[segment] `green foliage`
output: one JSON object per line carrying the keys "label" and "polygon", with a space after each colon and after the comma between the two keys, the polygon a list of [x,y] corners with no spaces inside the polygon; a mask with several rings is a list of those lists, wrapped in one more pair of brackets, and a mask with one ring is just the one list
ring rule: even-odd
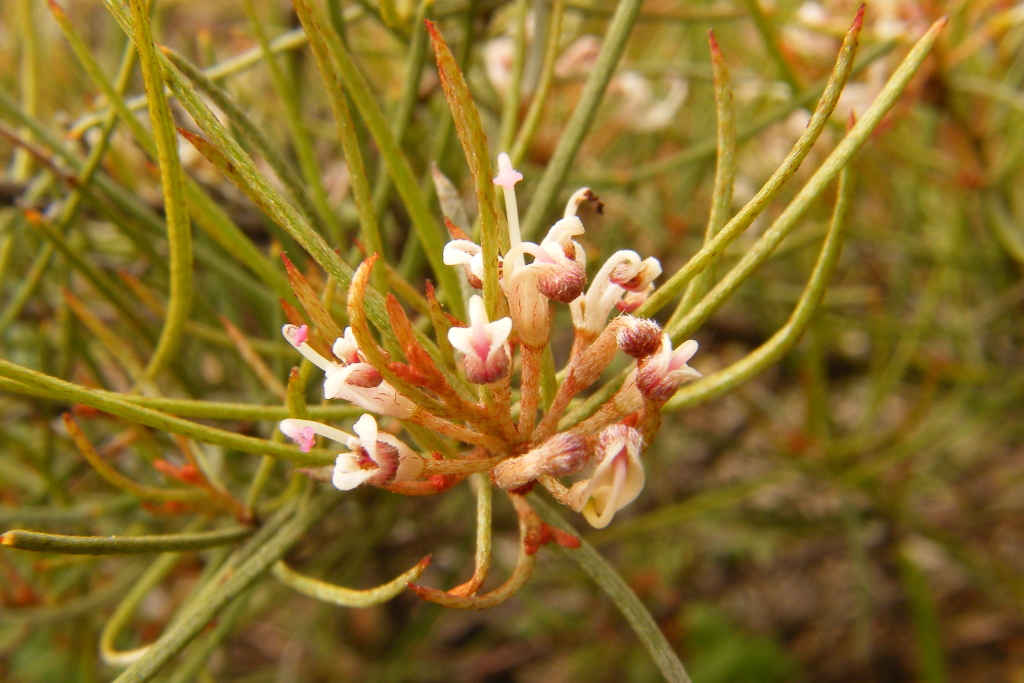
{"label": "green foliage", "polygon": [[[846,3],[730,2],[387,0],[208,3],[123,0],[53,3],[14,0],[0,5],[0,679],[5,681],[662,680],[704,683],[871,680],[881,666],[907,680],[1009,679],[1012,666],[995,654],[1015,643],[1024,597],[1020,545],[1024,230],[1024,63],[1019,10],[1002,3],[889,3],[856,19]],[[644,454],[647,488],[607,529],[583,534],[581,548],[525,554],[504,496],[493,499],[490,478],[452,457],[466,424],[405,425],[409,439],[448,458],[431,462],[429,486],[452,486],[444,496],[407,496],[365,487],[342,494],[310,481],[338,452],[287,445],[275,423],[290,416],[346,426],[363,411],[323,399],[313,368],[280,338],[281,324],[309,322],[322,353],[350,322],[376,361],[436,362],[453,404],[519,407],[522,394],[475,393],[458,372],[446,331],[466,312],[466,283],[440,256],[448,234],[434,200],[433,165],[454,188],[443,200],[478,218],[490,318],[502,311],[496,259],[509,238],[491,179],[500,145],[525,174],[523,236],[535,240],[562,213],[552,209],[583,183],[602,197],[604,214],[581,208],[592,278],[601,254],[624,248],[657,256],[666,272],[637,314],[656,318],[677,343],[694,335],[702,345],[693,365],[706,375],[670,399],[658,439]],[[585,427],[632,370],[617,359],[594,390],[569,401],[560,428]],[[543,375],[530,400],[551,407],[572,340],[557,333],[534,359]],[[434,585],[467,587],[459,608],[512,600],[487,612],[444,612],[404,591],[409,581],[426,597]],[[578,535],[579,518],[557,512],[540,489],[528,498],[551,526]],[[521,537],[552,532],[518,508]],[[431,19],[440,72],[430,61],[423,19]],[[418,383],[396,372],[388,380],[413,394]],[[383,257],[371,274],[356,268],[372,252]],[[679,82],[689,93],[669,108]]]}

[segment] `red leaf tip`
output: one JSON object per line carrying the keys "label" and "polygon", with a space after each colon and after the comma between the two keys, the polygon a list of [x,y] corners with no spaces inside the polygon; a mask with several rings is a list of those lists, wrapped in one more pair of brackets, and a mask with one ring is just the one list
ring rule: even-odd
{"label": "red leaf tip", "polygon": [[866,9],[866,3],[862,3],[858,9],[853,22],[850,28],[859,32],[863,25],[863,20]]}

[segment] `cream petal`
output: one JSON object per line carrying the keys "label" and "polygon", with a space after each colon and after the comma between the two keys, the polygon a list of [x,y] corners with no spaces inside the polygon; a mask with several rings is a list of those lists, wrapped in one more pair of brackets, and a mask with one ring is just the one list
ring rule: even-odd
{"label": "cream petal", "polygon": [[331,483],[338,489],[344,491],[352,490],[366,481],[374,475],[375,471],[359,468],[355,453],[341,453],[337,457]]}

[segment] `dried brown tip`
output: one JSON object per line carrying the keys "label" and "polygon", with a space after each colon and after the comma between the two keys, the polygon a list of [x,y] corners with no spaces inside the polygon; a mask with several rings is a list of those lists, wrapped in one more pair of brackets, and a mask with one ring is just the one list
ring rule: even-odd
{"label": "dried brown tip", "polygon": [[445,215],[444,220],[445,225],[453,239],[464,240],[471,241],[471,237],[455,224]]}

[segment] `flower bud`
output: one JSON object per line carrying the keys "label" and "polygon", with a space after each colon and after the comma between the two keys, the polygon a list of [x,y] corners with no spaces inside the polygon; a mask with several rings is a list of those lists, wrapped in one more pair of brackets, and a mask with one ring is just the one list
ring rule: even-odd
{"label": "flower bud", "polygon": [[510,280],[507,293],[510,313],[521,342],[529,347],[537,349],[546,345],[550,336],[551,316],[548,299],[541,293],[537,282],[540,275],[539,270],[528,266],[517,270]]}
{"label": "flower bud", "polygon": [[540,446],[520,456],[502,462],[491,470],[491,480],[499,487],[505,489],[515,489],[543,476],[563,477],[578,472],[586,463],[588,457],[585,439],[572,433],[556,434]]}
{"label": "flower bud", "polygon": [[651,258],[641,261],[639,255],[630,250],[621,250],[608,259],[597,274],[585,296],[579,298],[570,304],[574,325],[577,330],[590,337],[598,335],[605,327],[609,314],[621,302],[626,291],[646,291],[653,281],[661,272],[660,264],[657,259]]}
{"label": "flower bud", "polygon": [[683,383],[700,378],[701,374],[686,364],[698,350],[698,343],[693,340],[686,341],[673,352],[671,341],[668,335],[663,335],[660,350],[641,364],[638,370],[636,384],[642,395],[647,399],[662,403],[668,401]]}
{"label": "flower bud", "polygon": [[[334,486],[340,490],[350,490],[363,483],[381,486],[397,481],[409,481],[418,477],[423,471],[423,459],[397,438],[389,434],[379,434],[375,418],[365,413],[353,426],[354,435],[314,421],[294,419],[283,420],[280,424],[281,431],[299,443],[302,450],[308,452],[312,445],[314,433],[348,446],[350,452],[338,454],[330,479]],[[320,474],[316,468],[308,472],[314,476]]]}
{"label": "flower bud", "polygon": [[660,326],[652,320],[625,315],[614,320],[613,325],[618,322],[616,337],[618,347],[631,357],[639,359],[653,354],[657,352],[662,342],[662,332]]}
{"label": "flower bud", "polygon": [[416,478],[422,471],[423,466],[422,459],[403,443],[392,435],[379,433],[375,419],[371,415],[365,414],[352,426],[357,437],[349,437],[347,444],[352,452],[338,454],[332,479],[333,485],[340,490],[350,490],[364,482],[379,486],[387,485],[395,481],[406,481]]}

